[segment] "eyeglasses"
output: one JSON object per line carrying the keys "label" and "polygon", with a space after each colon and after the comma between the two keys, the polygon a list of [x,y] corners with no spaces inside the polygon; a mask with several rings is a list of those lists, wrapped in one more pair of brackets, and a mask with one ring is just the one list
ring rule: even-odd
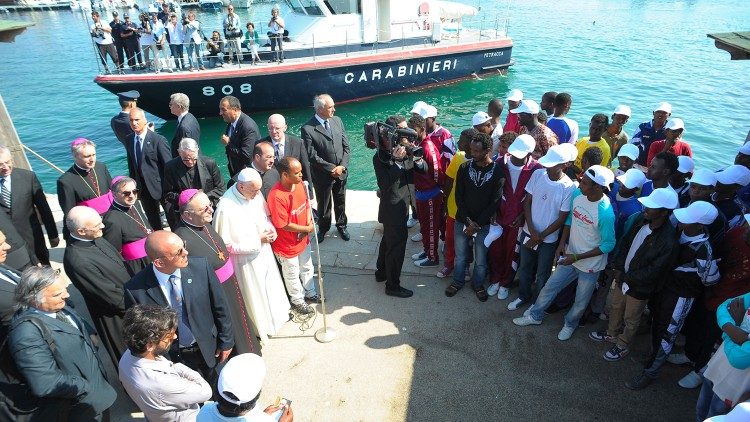
{"label": "eyeglasses", "polygon": [[121,191],[120,194],[124,196],[136,195],[139,193],[139,189],[133,189],[135,190],[127,191]]}
{"label": "eyeglasses", "polygon": [[175,254],[171,255],[166,255],[158,258],[165,258],[170,260],[182,255],[187,252],[186,245],[187,247],[186,241],[183,240],[183,247],[180,248]]}
{"label": "eyeglasses", "polygon": [[209,204],[204,207],[205,208],[194,210],[187,210],[191,213],[196,214],[198,214],[207,212],[213,208],[211,204]]}

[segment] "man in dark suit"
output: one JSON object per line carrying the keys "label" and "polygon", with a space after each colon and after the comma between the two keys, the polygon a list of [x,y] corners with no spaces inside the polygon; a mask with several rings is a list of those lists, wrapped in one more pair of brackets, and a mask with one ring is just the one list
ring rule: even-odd
{"label": "man in dark suit", "polygon": [[117,94],[119,103],[121,108],[121,112],[111,118],[111,128],[118,140],[125,146],[127,145],[126,140],[133,132],[133,131],[130,125],[129,116],[130,111],[135,108],[137,100],[140,96],[138,91],[133,90],[131,91],[121,92]]}
{"label": "man in dark suit", "polygon": [[255,121],[246,114],[241,111],[241,105],[239,99],[233,96],[226,96],[220,101],[219,110],[219,114],[227,124],[225,132],[221,137],[221,141],[225,148],[228,161],[228,168],[230,177],[234,177],[238,172],[247,167],[252,163],[253,149],[260,137],[259,129]]}
{"label": "man in dark suit", "polygon": [[176,93],[171,95],[169,104],[170,112],[177,117],[177,125],[175,129],[175,133],[172,139],[170,147],[172,158],[177,157],[180,141],[185,138],[191,138],[199,145],[201,133],[201,129],[197,120],[193,114],[189,112],[190,101],[188,95],[181,93]]}
{"label": "man in dark suit", "polygon": [[268,193],[275,184],[279,182],[280,178],[278,171],[274,166],[275,162],[274,149],[270,142],[259,142],[255,145],[254,152],[254,158],[251,166],[260,174],[262,182],[261,192],[264,198],[267,198]]}
{"label": "man in dark suit", "polygon": [[150,130],[143,110],[136,108],[130,111],[130,122],[133,133],[127,138],[126,149],[127,153],[129,174],[137,183],[138,187],[141,191],[140,198],[145,212],[151,226],[155,231],[162,228],[159,208],[162,197],[162,181],[165,164],[171,159],[169,148],[164,137]]}
{"label": "man in dark suit", "polygon": [[287,156],[296,158],[302,164],[303,180],[309,183],[310,191],[312,191],[312,179],[307,150],[301,138],[286,133],[287,125],[284,116],[280,114],[273,114],[268,118],[267,127],[269,136],[263,138],[258,142],[267,142],[272,145],[275,159],[275,163]]}
{"label": "man in dark suit", "polygon": [[343,240],[348,241],[350,237],[347,228],[347,217],[345,213],[345,199],[347,172],[350,151],[348,141],[343,124],[340,118],[334,115],[335,109],[333,99],[327,94],[321,94],[314,98],[313,103],[315,110],[315,114],[301,129],[301,134],[307,150],[310,164],[312,168],[312,177],[318,205],[319,221],[318,241],[322,242],[331,224],[331,200],[336,219],[336,226]]}
{"label": "man in dark suit", "polygon": [[5,263],[5,265],[17,271],[22,271],[27,267],[31,265],[35,265],[39,263],[36,255],[30,252],[27,244],[14,225],[11,219],[6,213],[0,212],[0,231],[5,235],[6,241],[10,246]]}
{"label": "man in dark suit", "polygon": [[214,160],[208,157],[199,155],[199,150],[197,142],[191,138],[184,138],[180,143],[178,151],[179,156],[169,161],[164,168],[163,191],[165,210],[170,227],[174,230],[179,226],[178,197],[181,192],[189,188],[200,189],[206,193],[214,208],[225,191],[225,184],[220,171]]}
{"label": "man in dark suit", "polygon": [[16,289],[17,305],[22,310],[14,317],[8,336],[9,349],[18,370],[26,381],[32,394],[39,398],[39,420],[57,420],[84,421],[101,420],[106,410],[115,402],[117,394],[106,378],[107,370],[97,354],[95,343],[98,339],[94,331],[64,300],[69,296],[66,289],[69,282],[56,271],[49,267],[31,267],[24,273]]}
{"label": "man in dark suit", "polygon": [[13,315],[15,311],[14,306],[14,300],[15,288],[20,279],[20,275],[16,270],[5,265],[6,260],[11,246],[7,243],[6,236],[0,230],[0,338],[6,338],[7,330]]}
{"label": "man in dark suit", "polygon": [[174,343],[170,351],[170,357],[201,373],[210,383],[216,376],[216,365],[227,359],[235,344],[229,312],[221,286],[213,270],[206,259],[197,257],[188,259],[188,252],[182,239],[176,234],[165,231],[158,231],[149,235],[145,246],[153,263],[133,277],[125,286],[125,303],[127,308],[137,304],[150,304],[173,307],[178,315],[178,341]]}
{"label": "man in dark suit", "polygon": [[59,239],[56,223],[43,190],[35,173],[24,169],[14,169],[10,150],[4,147],[0,147],[0,212],[5,212],[10,218],[12,222],[38,260],[45,265],[49,265],[49,254],[37,213],[42,218],[50,243],[53,248],[59,244]]}

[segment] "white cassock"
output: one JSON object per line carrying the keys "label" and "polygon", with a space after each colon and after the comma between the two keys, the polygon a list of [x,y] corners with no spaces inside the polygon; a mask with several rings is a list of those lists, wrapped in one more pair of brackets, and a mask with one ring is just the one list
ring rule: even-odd
{"label": "white cassock", "polygon": [[268,216],[269,211],[262,194],[257,194],[251,201],[244,198],[237,190],[235,185],[224,193],[217,206],[213,222],[215,230],[223,239],[227,246],[246,307],[262,342],[266,342],[269,336],[275,335],[285,322],[289,320],[290,306],[270,243],[261,243],[261,234],[273,227]]}

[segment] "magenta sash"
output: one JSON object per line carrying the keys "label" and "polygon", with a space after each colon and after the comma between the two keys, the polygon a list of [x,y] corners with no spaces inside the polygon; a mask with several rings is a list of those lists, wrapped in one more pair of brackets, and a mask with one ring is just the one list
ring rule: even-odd
{"label": "magenta sash", "polygon": [[83,206],[87,206],[94,209],[101,215],[102,215],[108,211],[113,201],[113,195],[111,191],[103,195],[87,200],[82,201],[77,205]]}
{"label": "magenta sash", "polygon": [[234,270],[231,258],[226,261],[224,265],[215,271],[215,273],[220,282],[223,283],[228,279],[234,274]]}
{"label": "magenta sash", "polygon": [[122,245],[121,254],[124,260],[128,261],[143,258],[147,256],[145,248],[146,237],[142,238],[142,239]]}

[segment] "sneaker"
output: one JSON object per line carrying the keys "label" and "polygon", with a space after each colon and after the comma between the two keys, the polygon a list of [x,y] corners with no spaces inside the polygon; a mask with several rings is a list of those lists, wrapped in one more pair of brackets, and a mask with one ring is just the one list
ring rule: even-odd
{"label": "sneaker", "polygon": [[525,316],[513,319],[513,323],[516,325],[521,326],[535,325],[539,325],[543,322],[542,321],[538,321],[533,318],[529,315],[525,315]]}
{"label": "sneaker", "polygon": [[304,315],[308,315],[314,313],[314,309],[308,305],[309,304],[302,302],[304,303],[298,304],[292,304],[292,310],[300,314]]}
{"label": "sneaker", "polygon": [[670,354],[667,358],[667,361],[675,365],[683,365],[692,363],[692,361],[683,353],[672,353],[674,354]]}
{"label": "sneaker", "polygon": [[523,315],[526,316],[530,316],[530,313],[533,308],[534,308],[534,304],[532,304],[524,311]]}
{"label": "sneaker", "polygon": [[617,345],[614,345],[611,349],[604,353],[603,358],[607,361],[611,362],[620,360],[626,356],[629,352],[629,348],[621,348]]}
{"label": "sneaker", "polygon": [[322,303],[322,300],[320,296],[316,294],[311,296],[305,297],[305,301],[308,303],[314,303],[318,304]]}
{"label": "sneaker", "polygon": [[524,302],[519,298],[518,298],[511,302],[507,305],[507,309],[513,311],[518,309]]}
{"label": "sneaker", "polygon": [[444,267],[435,274],[439,278],[445,278],[450,275],[453,271],[453,267],[444,266]]}
{"label": "sneaker", "polygon": [[616,343],[617,339],[615,336],[612,336],[608,335],[606,330],[602,331],[594,331],[590,332],[589,337],[591,339],[598,342],[606,341],[612,343]]}
{"label": "sneaker", "polygon": [[427,256],[425,252],[424,251],[412,255],[411,258],[414,262],[415,261],[421,260],[427,258]]}
{"label": "sneaker", "polygon": [[575,327],[562,326],[564,327],[561,330],[558,335],[558,339],[561,341],[565,341],[570,339],[571,338],[574,331],[575,331]]}
{"label": "sneaker", "polygon": [[702,376],[694,371],[690,371],[686,376],[679,380],[678,385],[683,388],[690,389],[694,389],[702,385],[703,380]]}
{"label": "sneaker", "polygon": [[492,283],[487,289],[487,293],[489,296],[493,296],[497,294],[500,287],[499,283]]}
{"label": "sneaker", "polygon": [[498,301],[499,300],[504,300],[508,298],[509,294],[509,289],[505,287],[499,287],[497,294]]}
{"label": "sneaker", "polygon": [[411,237],[411,240],[415,242],[421,242],[422,240],[422,235],[421,233],[417,233]]}
{"label": "sneaker", "polygon": [[632,390],[641,390],[645,388],[650,385],[653,379],[649,377],[642,371],[640,374],[631,380],[625,383],[625,387]]}
{"label": "sneaker", "polygon": [[408,219],[406,224],[407,228],[413,228],[418,222],[419,221],[415,218],[412,217]]}
{"label": "sneaker", "polygon": [[414,262],[414,265],[421,268],[427,268],[436,267],[440,264],[439,263],[438,261],[433,261],[428,258],[425,258]]}

